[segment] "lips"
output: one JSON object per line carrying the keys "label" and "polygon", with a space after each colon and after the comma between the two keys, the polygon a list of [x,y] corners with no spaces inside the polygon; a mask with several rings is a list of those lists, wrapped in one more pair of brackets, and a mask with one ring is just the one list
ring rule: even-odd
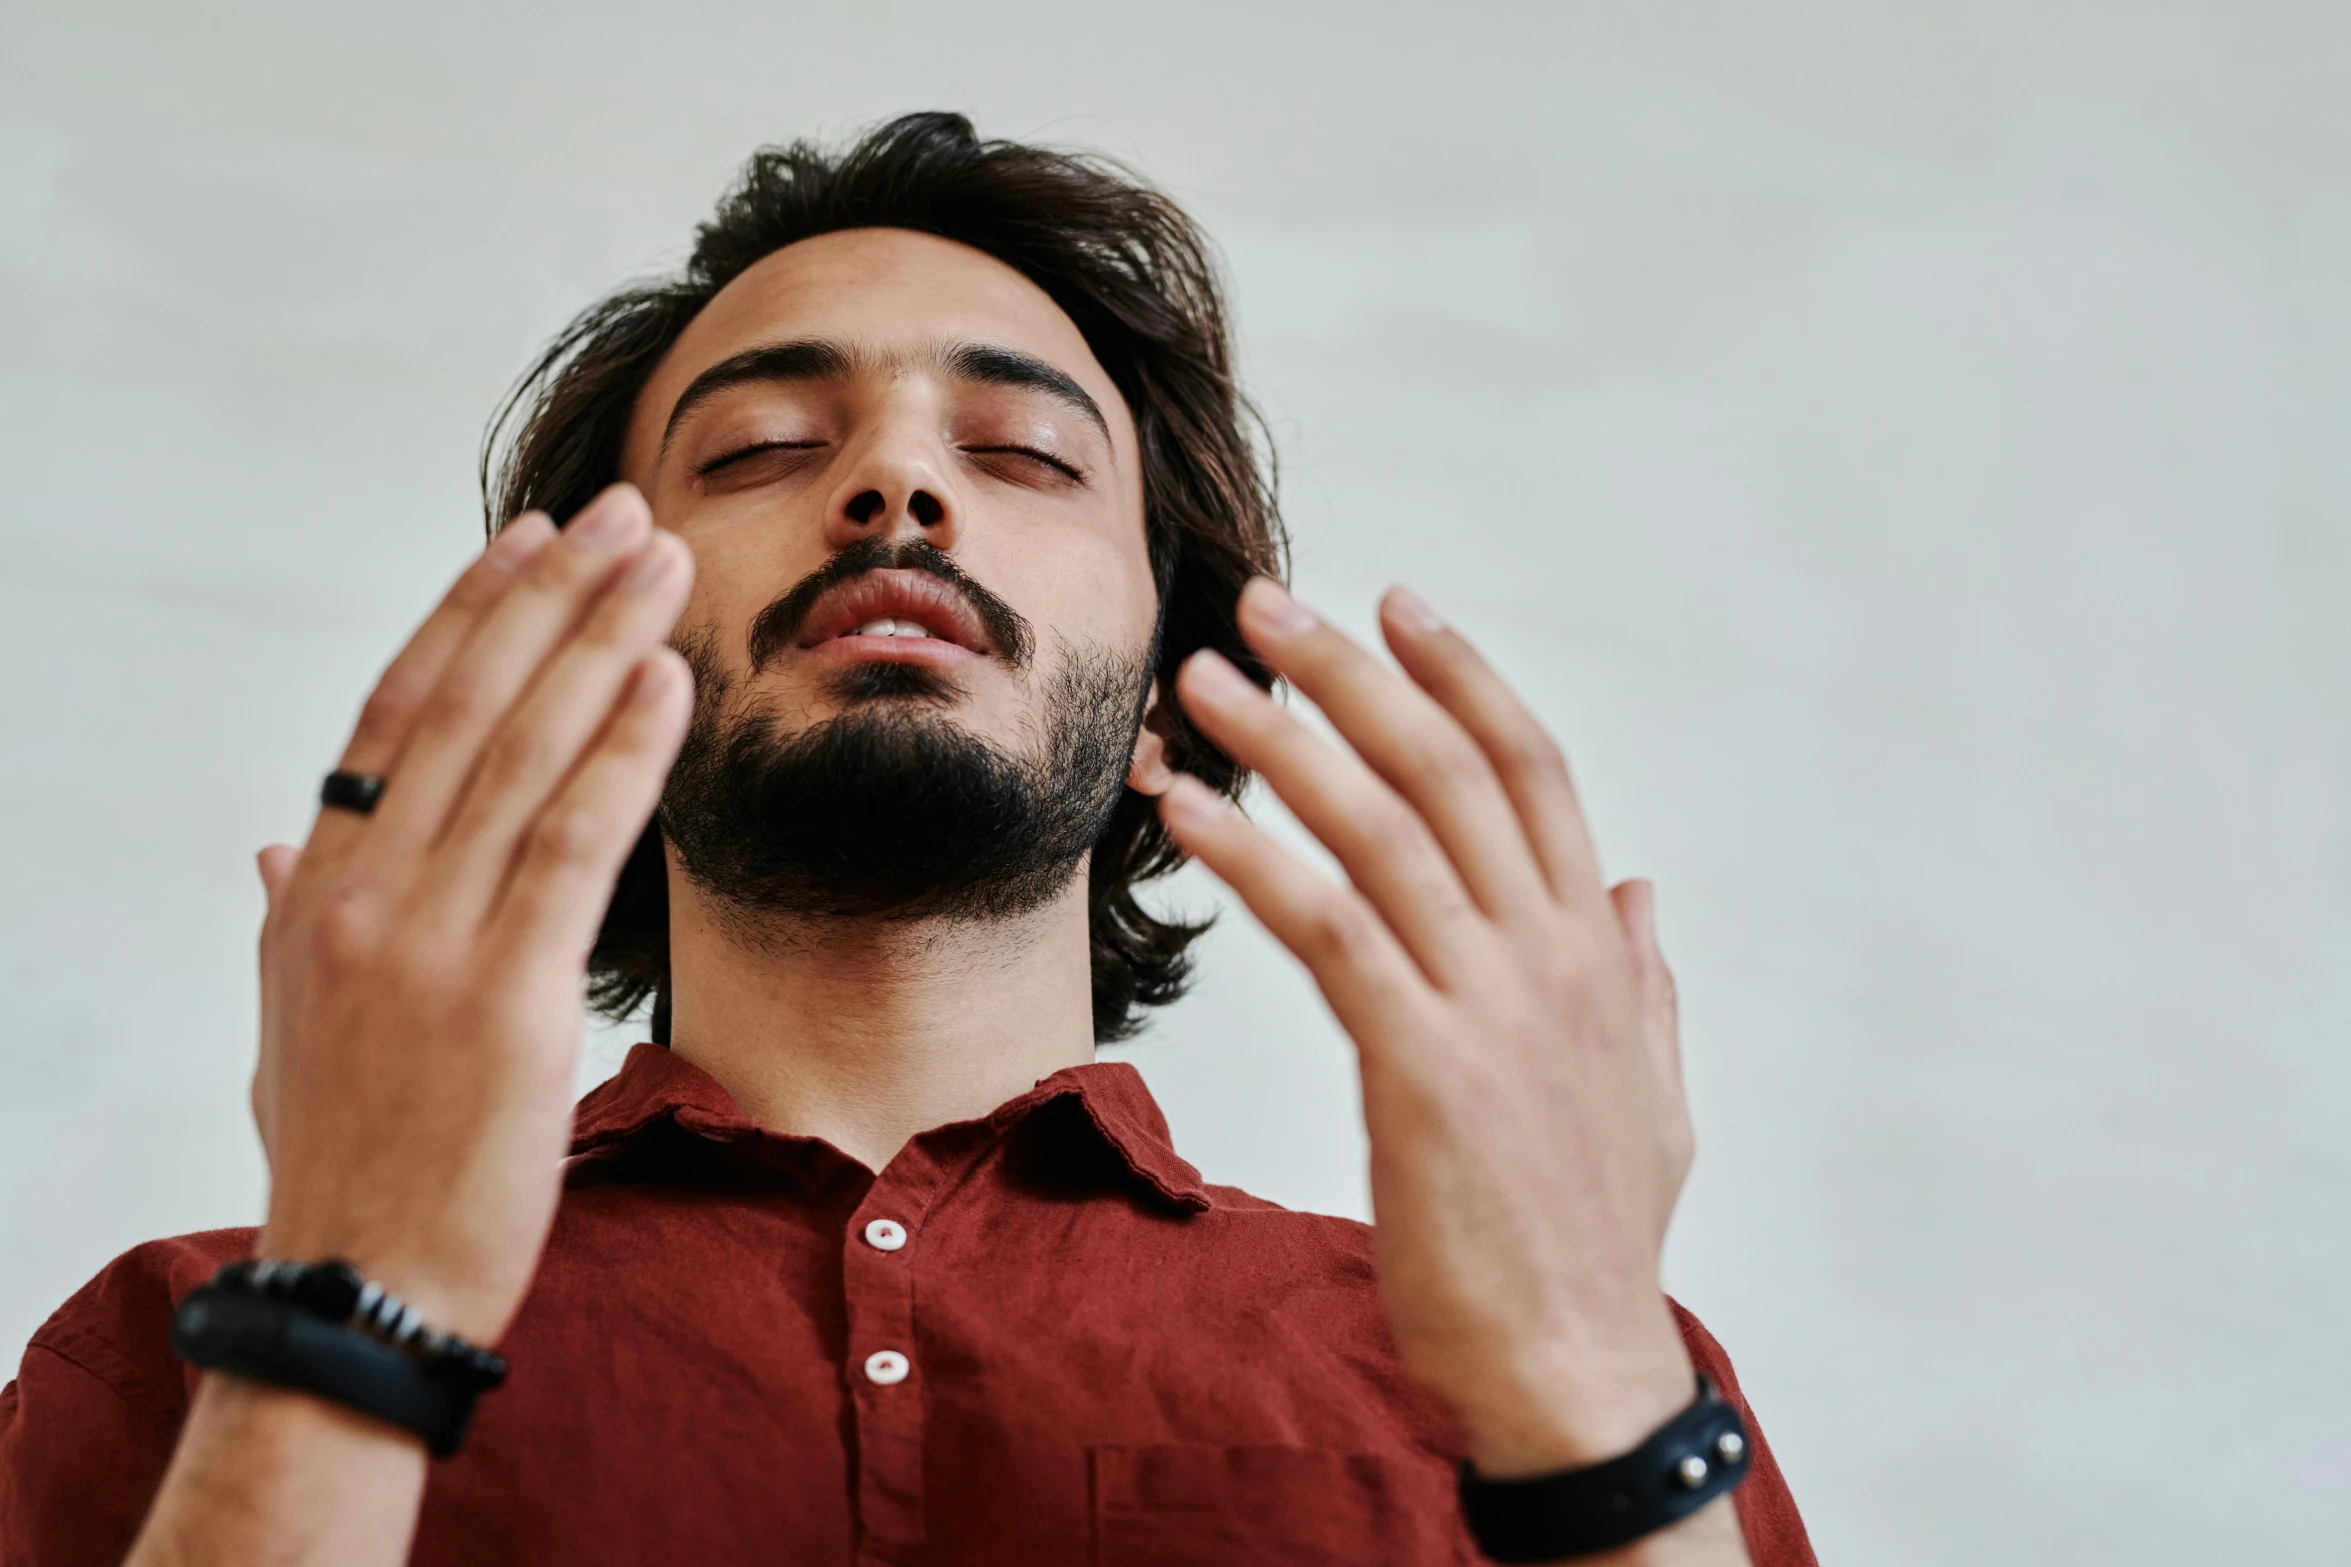
{"label": "lips", "polygon": [[917,645],[929,642],[931,653],[946,652],[938,643],[982,657],[997,652],[977,614],[951,585],[923,572],[891,568],[869,570],[825,593],[811,609],[795,645],[812,650],[830,643],[855,642],[856,648],[840,647],[831,651],[905,655],[925,651]]}

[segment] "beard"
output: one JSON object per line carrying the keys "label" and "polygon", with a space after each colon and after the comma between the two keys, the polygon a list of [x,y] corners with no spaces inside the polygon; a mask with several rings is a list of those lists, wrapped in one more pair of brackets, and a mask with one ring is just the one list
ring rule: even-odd
{"label": "beard", "polygon": [[1062,644],[1032,753],[1016,753],[973,736],[941,711],[960,693],[950,681],[905,665],[872,664],[848,671],[829,688],[844,710],[796,734],[781,733],[772,711],[735,690],[707,640],[684,647],[696,679],[695,714],[658,810],[658,823],[690,880],[755,929],[763,916],[910,920],[1010,918],[1041,907],[1066,888],[1107,826],[1120,797],[1147,692],[1150,657]]}

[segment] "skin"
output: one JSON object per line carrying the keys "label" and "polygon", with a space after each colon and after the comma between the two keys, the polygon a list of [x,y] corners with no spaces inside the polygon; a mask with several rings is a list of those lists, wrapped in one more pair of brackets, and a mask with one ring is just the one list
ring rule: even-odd
{"label": "skin", "polygon": [[[620,484],[558,533],[543,516],[510,524],[387,668],[339,765],[393,779],[373,817],[324,810],[303,847],[264,850],[263,1030],[253,1103],[274,1174],[262,1256],[348,1255],[442,1326],[495,1343],[527,1290],[554,1213],[581,1017],[579,979],[606,895],[657,796],[690,714],[690,677],[670,638],[703,640],[734,684],[794,726],[828,715],[827,660],[885,654],[929,662],[962,684],[950,719],[1007,748],[1034,746],[1048,678],[1072,646],[1139,649],[1154,618],[1132,418],[1073,326],[1033,284],[976,251],[901,231],[857,231],[793,245],[740,277],[686,330],[639,399]],[[1311,870],[1139,737],[1129,783],[1160,798],[1166,824],[1307,966],[1361,1053],[1383,1299],[1405,1366],[1456,1417],[1473,1463],[1497,1478],[1589,1463],[1626,1450],[1689,1399],[1693,1374],[1658,1287],[1658,1251],[1692,1153],[1668,977],[1645,883],[1605,886],[1560,752],[1466,642],[1400,589],[1381,606],[1389,665],[1262,580],[1241,601],[1243,634],[1347,742],[1324,740],[1211,653],[1186,664],[1175,694],[1201,729],[1267,782],[1345,868],[1343,886]],[[735,920],[713,907],[672,866],[674,1043],[770,1128],[822,1136],[878,1169],[918,1130],[985,1111],[1092,1052],[1083,880],[1023,919],[964,925]],[[132,1559],[135,1563],[399,1562],[407,1554],[426,1463],[414,1438],[303,1395],[207,1376]],[[754,673],[745,632],[760,609],[851,541],[926,537],[1040,630],[1030,669],[964,647],[788,648]],[[844,375],[738,384],[670,419],[699,376],[750,348],[815,338],[858,350]],[[1730,1508],[1721,1503],[1605,1562],[1734,1564],[1745,1559]],[[943,351],[970,342],[1012,349],[1060,372],[1096,406],[1099,424],[1063,395],[955,374]]]}
{"label": "skin", "polygon": [[[797,730],[839,710],[822,688],[841,646],[785,651],[754,676],[742,629],[781,592],[861,537],[926,538],[1038,628],[1030,670],[938,645],[896,654],[948,669],[968,690],[952,721],[1012,752],[1034,751],[1049,683],[1073,645],[1140,655],[1156,619],[1135,430],[1128,409],[1074,325],[1042,291],[1010,268],[948,241],[901,231],[852,231],[793,245],[749,269],[694,320],[649,382],[632,423],[624,468],[664,526],[691,546],[699,569],[680,631],[708,635],[729,679]],[[770,923],[747,944],[672,866],[673,1049],[715,1075],[762,1125],[824,1137],[877,1170],[917,1131],[991,1110],[1055,1070],[1093,1059],[1084,881],[1029,917],[999,925]],[[825,381],[750,383],[701,400],[673,424],[671,409],[701,375],[747,347],[801,339],[841,344],[873,362],[871,373]],[[1033,389],[974,383],[937,372],[938,351],[959,344],[1005,345],[1069,375],[1099,410],[1101,425],[1067,402]],[[777,440],[813,446],[754,455],[705,475],[714,459]],[[930,639],[857,640],[860,658]]]}

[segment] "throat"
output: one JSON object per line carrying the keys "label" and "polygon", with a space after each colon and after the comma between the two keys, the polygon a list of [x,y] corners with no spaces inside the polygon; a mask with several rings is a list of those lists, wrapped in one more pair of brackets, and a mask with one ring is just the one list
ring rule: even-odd
{"label": "throat", "polygon": [[828,918],[764,913],[750,919],[717,903],[673,864],[670,871],[671,1049],[718,1079],[747,1114],[773,1132],[820,1137],[877,1172],[915,1135],[932,1127],[984,1116],[1054,1072],[1093,1060],[1091,968],[1083,871],[1059,895],[1022,913],[989,919]]}

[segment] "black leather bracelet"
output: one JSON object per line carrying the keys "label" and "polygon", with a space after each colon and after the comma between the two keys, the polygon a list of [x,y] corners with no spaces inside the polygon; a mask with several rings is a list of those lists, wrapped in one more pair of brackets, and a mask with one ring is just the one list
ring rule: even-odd
{"label": "black leather bracelet", "polygon": [[459,1450],[478,1395],[500,1384],[507,1372],[504,1361],[455,1337],[425,1329],[398,1299],[361,1280],[348,1264],[232,1263],[187,1297],[173,1317],[172,1342],[175,1354],[192,1365],[314,1394],[405,1428],[422,1438],[434,1456],[446,1457]]}
{"label": "black leather bracelet", "polygon": [[1588,1467],[1514,1480],[1485,1480],[1465,1461],[1459,1475],[1460,1499],[1469,1530],[1486,1556],[1500,1563],[1562,1560],[1616,1549],[1684,1519],[1735,1487],[1747,1476],[1750,1456],[1747,1435],[1737,1412],[1701,1375],[1696,1400],[1629,1454]]}

